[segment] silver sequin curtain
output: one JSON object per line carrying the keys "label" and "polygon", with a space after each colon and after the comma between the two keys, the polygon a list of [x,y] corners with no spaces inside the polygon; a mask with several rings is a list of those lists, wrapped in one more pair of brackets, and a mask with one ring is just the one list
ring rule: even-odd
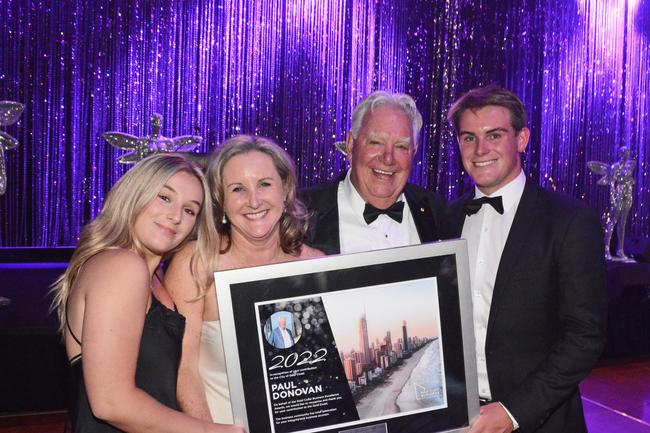
{"label": "silver sequin curtain", "polygon": [[163,135],[197,134],[206,138],[200,151],[208,151],[235,133],[261,134],[274,138],[295,157],[302,186],[328,180],[345,169],[345,162],[331,144],[344,139],[353,107],[362,97],[377,88],[413,94],[426,120],[411,180],[452,199],[470,186],[461,169],[454,140],[444,118],[449,104],[466,89],[495,81],[519,93],[528,108],[533,135],[524,161],[529,175],[543,185],[582,198],[602,213],[609,197],[586,167],[587,160],[613,161],[619,145],[628,145],[637,161],[635,201],[629,226],[633,236],[650,233],[648,155],[650,148],[650,0],[535,0],[477,1],[317,0],[53,1],[0,0],[0,99],[26,103],[21,120],[6,131],[20,140],[20,147],[7,152],[8,190],[0,199],[0,246],[46,246],[75,244],[81,226],[97,213],[107,190],[127,168],[114,162],[123,152],[110,147],[100,135],[111,129],[140,136],[149,134],[148,118],[155,112],[163,114]]}

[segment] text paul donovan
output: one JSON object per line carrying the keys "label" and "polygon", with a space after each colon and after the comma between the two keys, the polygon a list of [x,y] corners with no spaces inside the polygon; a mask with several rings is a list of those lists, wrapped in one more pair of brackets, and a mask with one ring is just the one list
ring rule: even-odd
{"label": "text paul donovan", "polygon": [[323,385],[299,387],[295,383],[291,382],[284,382],[286,383],[273,384],[271,385],[272,397],[273,400],[300,396],[318,393],[323,392]]}

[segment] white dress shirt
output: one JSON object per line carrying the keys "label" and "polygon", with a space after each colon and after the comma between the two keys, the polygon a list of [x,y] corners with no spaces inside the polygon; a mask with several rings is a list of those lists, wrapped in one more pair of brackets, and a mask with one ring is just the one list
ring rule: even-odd
{"label": "white dress shirt", "polygon": [[384,214],[382,214],[370,224],[366,223],[363,216],[366,203],[357,191],[350,179],[350,170],[344,180],[339,183],[337,196],[339,223],[340,249],[341,254],[375,250],[401,246],[420,244],[420,239],[411,212],[403,194],[398,197],[397,201],[404,201],[403,218],[401,224]]}
{"label": "white dress shirt", "polygon": [[[502,253],[519,203],[525,187],[526,179],[523,169],[514,180],[489,196],[492,197],[502,196],[504,212],[501,216],[490,204],[484,204],[476,214],[465,217],[462,233],[462,238],[467,239],[472,294],[476,348],[479,394],[481,398],[491,400],[491,392],[487,372],[485,348],[487,328],[494,285]],[[477,187],[475,193],[475,198],[486,196]]]}

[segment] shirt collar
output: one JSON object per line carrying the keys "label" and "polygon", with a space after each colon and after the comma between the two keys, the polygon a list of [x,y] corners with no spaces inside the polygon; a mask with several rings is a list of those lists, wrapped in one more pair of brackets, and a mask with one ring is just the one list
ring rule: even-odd
{"label": "shirt collar", "polygon": [[[518,203],[523,193],[525,187],[526,179],[523,169],[522,169],[517,177],[501,188],[488,196],[491,197],[502,196],[504,211],[507,211]],[[475,198],[486,196],[486,194],[482,193],[475,185]]]}

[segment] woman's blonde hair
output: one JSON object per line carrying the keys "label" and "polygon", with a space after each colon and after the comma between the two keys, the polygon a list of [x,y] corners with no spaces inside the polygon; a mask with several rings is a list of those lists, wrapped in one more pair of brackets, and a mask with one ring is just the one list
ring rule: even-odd
{"label": "woman's blonde hair", "polygon": [[[170,178],[181,171],[194,176],[201,184],[203,191],[203,204],[191,234],[174,249],[165,253],[164,260],[183,247],[188,240],[197,238],[196,256],[203,261],[209,258],[208,247],[214,244],[217,240],[209,192],[205,178],[201,170],[179,154],[165,153],[146,157],[120,178],[107,195],[99,215],[82,229],[78,243],[66,271],[53,283],[52,290],[54,297],[52,309],[58,312],[61,333],[65,328],[65,310],[71,287],[85,263],[95,255],[107,249],[132,248],[140,255],[144,256],[144,249],[138,239],[133,237],[133,229],[137,218],[141,212],[158,194]],[[193,263],[193,277],[198,280],[197,264]]]}
{"label": "woman's blonde hair", "polygon": [[285,210],[281,218],[279,226],[281,248],[286,254],[299,255],[304,236],[307,230],[309,213],[303,203],[296,196],[296,177],[294,165],[288,153],[268,138],[245,135],[238,135],[227,140],[212,154],[207,167],[206,172],[213,200],[213,208],[217,233],[227,241],[220,253],[225,253],[231,248],[230,226],[229,222],[223,223],[224,212],[224,190],[223,173],[225,165],[235,156],[255,151],[266,154],[271,158],[287,192],[285,203]]}

